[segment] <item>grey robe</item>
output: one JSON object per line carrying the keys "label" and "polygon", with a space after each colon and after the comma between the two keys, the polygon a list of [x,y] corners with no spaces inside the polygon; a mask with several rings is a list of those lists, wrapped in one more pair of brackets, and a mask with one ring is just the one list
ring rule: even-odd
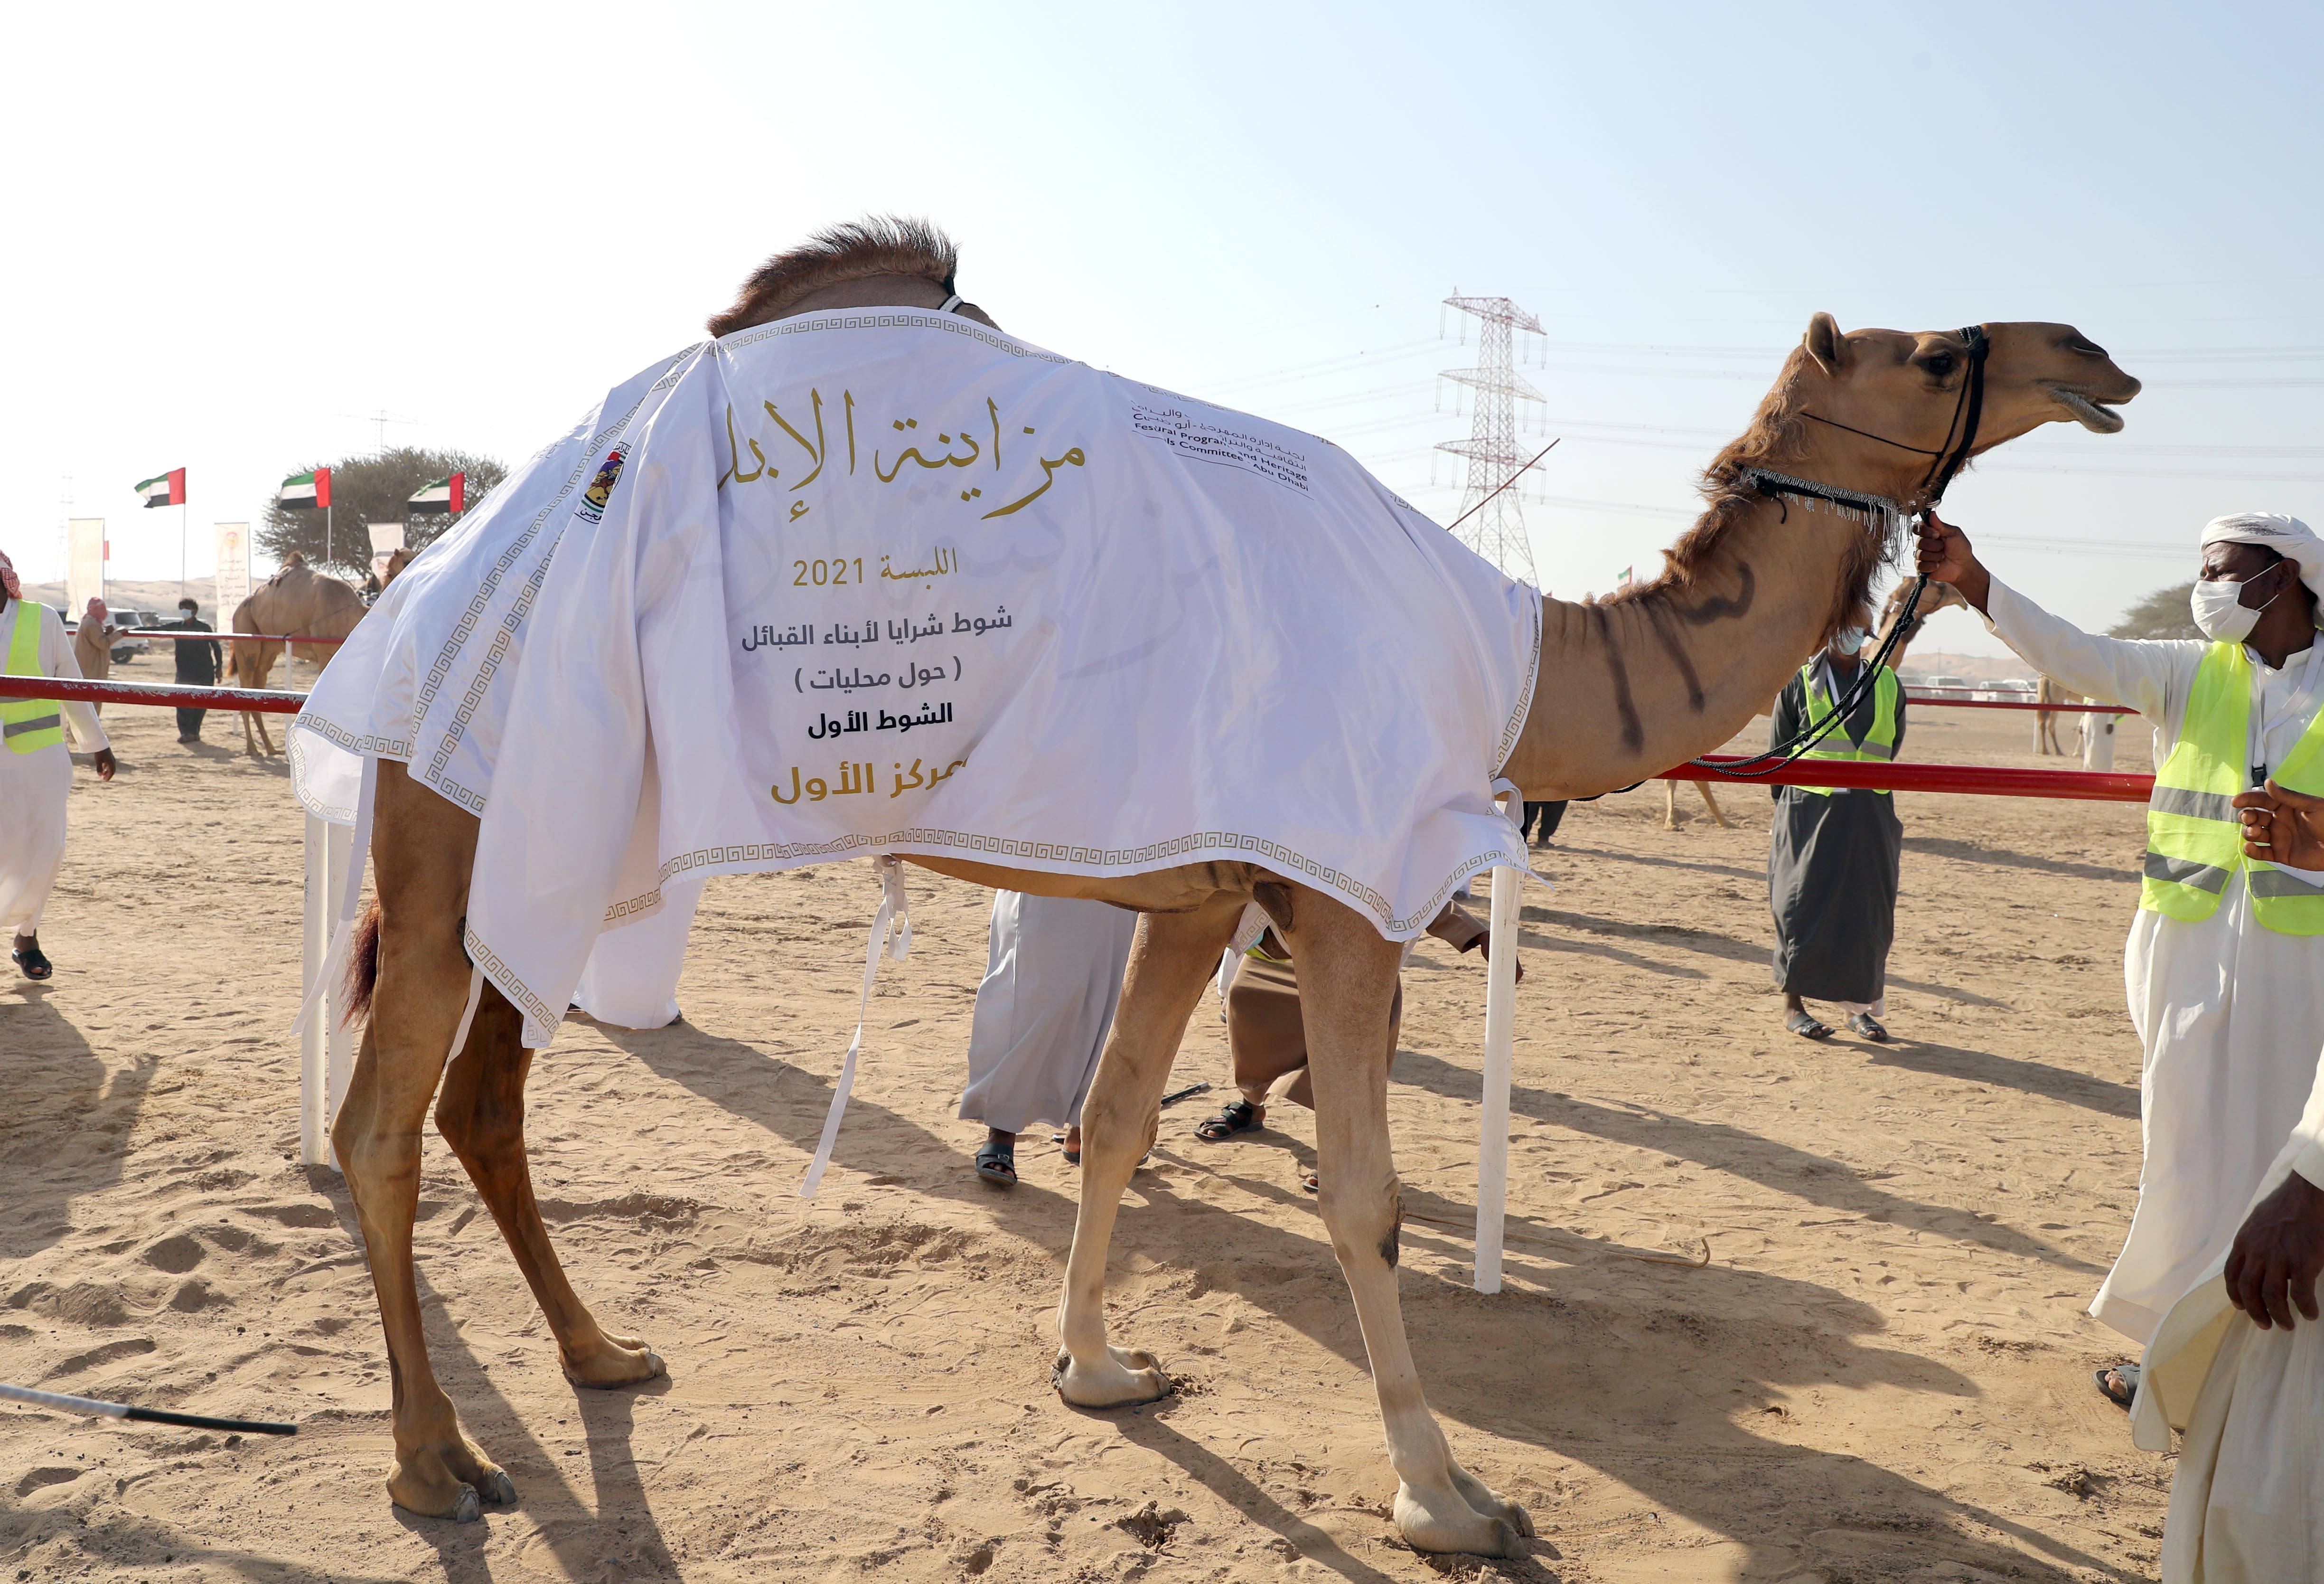
{"label": "grey robe", "polygon": [[998,890],[991,919],[988,968],[977,993],[968,1055],[969,1079],[957,1115],[1004,1132],[1020,1133],[1038,1124],[1075,1125],[1119,1002],[1138,914],[1101,902],[1034,896]]}
{"label": "grey robe", "polygon": [[[1771,788],[1775,802],[1768,864],[1769,895],[1776,932],[1772,972],[1777,987],[1809,999],[1872,1005],[1885,995],[1886,961],[1893,940],[1895,904],[1899,884],[1902,831],[1892,794],[1841,788],[1824,797],[1793,786]],[[1803,729],[1809,718],[1804,690],[1796,673],[1776,700],[1771,742],[1785,742]],[[1873,725],[1877,702],[1870,689],[1837,729],[1860,746]],[[1899,698],[1896,747],[1904,743],[1905,705]]]}

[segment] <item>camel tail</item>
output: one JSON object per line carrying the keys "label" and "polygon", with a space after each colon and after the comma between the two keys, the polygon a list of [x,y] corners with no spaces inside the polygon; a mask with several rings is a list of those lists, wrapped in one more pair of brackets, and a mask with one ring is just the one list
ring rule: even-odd
{"label": "camel tail", "polygon": [[381,907],[375,897],[368,905],[356,924],[351,943],[344,987],[345,1024],[351,1025],[367,1018],[372,1008],[378,974],[381,926]]}

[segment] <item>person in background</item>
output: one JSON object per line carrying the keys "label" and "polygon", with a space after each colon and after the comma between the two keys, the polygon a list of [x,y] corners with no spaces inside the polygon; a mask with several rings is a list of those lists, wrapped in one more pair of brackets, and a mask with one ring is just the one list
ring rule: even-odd
{"label": "person in background", "polygon": [[977,1175],[1003,1188],[1017,1181],[1014,1150],[1018,1134],[1040,1124],[1065,1127],[1065,1155],[1070,1164],[1080,1160],[1080,1115],[1120,996],[1139,915],[1106,903],[996,891],[991,917],[988,968],[977,990],[968,1053],[969,1078],[958,1108],[960,1119],[985,1122],[989,1138],[974,1157]]}
{"label": "person in background", "polygon": [[[62,728],[69,721],[74,737],[91,753],[99,779],[110,782],[117,767],[107,737],[87,703],[0,695],[0,927],[11,939],[11,959],[28,980],[47,981],[54,972],[38,940],[38,928],[63,857],[73,769]],[[25,601],[13,561],[0,551],[0,674],[78,680],[79,674],[60,618],[50,607]]]}
{"label": "person in background", "polygon": [[[2319,592],[2324,592],[2324,541],[2292,516],[2250,513],[2216,518],[2202,529],[2190,609],[2204,640],[2118,640],[2085,634],[1990,576],[1960,530],[1932,515],[1921,532],[1919,570],[1955,587],[2009,648],[2069,689],[2132,708],[2153,725],[2156,771],[2148,815],[2148,850],[2124,961],[2128,1010],[2142,1043],[2143,1164],[2138,1199],[2125,1243],[2089,1312],[2143,1348],[2153,1342],[2166,1312],[2228,1248],[2287,1129],[2308,1098],[2324,1038],[2324,869],[2291,859],[2255,860],[2243,847],[2231,799],[2271,780],[2298,794],[2324,795],[2324,645],[2318,643]],[[2140,1369],[2127,1362],[2094,1372],[2101,1393],[2132,1409]]]}
{"label": "person in background", "polygon": [[[175,680],[180,684],[215,686],[223,665],[219,644],[214,640],[208,642],[172,641],[171,645],[176,650]],[[180,745],[198,743],[206,709],[180,708],[175,710]],[[164,625],[170,630],[209,633],[213,627],[198,619],[198,604],[189,597],[179,601],[180,619]]]}
{"label": "person in background", "polygon": [[[1768,867],[1770,904],[1775,925],[1774,979],[1784,996],[1786,1030],[1809,1040],[1828,1039],[1833,1031],[1803,1005],[1807,998],[1839,1004],[1850,1033],[1885,1043],[1885,977],[1900,874],[1902,832],[1891,793],[1882,790],[1775,785]],[[1825,724],[1865,670],[1858,655],[1871,627],[1868,613],[1860,613],[1786,684],[1775,703],[1771,743],[1784,744]],[[1905,725],[1904,692],[1895,672],[1883,665],[1831,730],[1800,757],[1804,761],[1891,761],[1901,745]]]}
{"label": "person in background", "polygon": [[[76,662],[83,678],[101,681],[109,678],[112,642],[120,630],[111,625],[107,607],[101,597],[91,597],[71,638]],[[102,701],[91,704],[92,711],[101,714]]]}
{"label": "person in background", "polygon": [[[1197,1138],[1220,1143],[1263,1126],[1268,1102],[1275,1096],[1312,1110],[1314,1100],[1297,979],[1288,946],[1270,925],[1241,954],[1229,953],[1219,975],[1229,1035],[1232,1082],[1241,1097],[1194,1125]],[[1489,962],[1490,929],[1453,903],[1448,903],[1425,931],[1462,953],[1475,949]],[[1388,1041],[1392,1059],[1400,1030],[1402,998],[1400,981],[1390,1007]],[[1320,1191],[1314,1172],[1303,1172],[1300,1185],[1309,1192]],[[1408,960],[1415,943],[1406,942],[1403,959]],[[1522,963],[1517,964],[1517,979],[1523,980]]]}
{"label": "person in background", "polygon": [[1520,828],[1521,838],[1530,845],[1548,846],[1558,829],[1568,807],[1566,800],[1539,802],[1528,801],[1524,804],[1522,822]]}

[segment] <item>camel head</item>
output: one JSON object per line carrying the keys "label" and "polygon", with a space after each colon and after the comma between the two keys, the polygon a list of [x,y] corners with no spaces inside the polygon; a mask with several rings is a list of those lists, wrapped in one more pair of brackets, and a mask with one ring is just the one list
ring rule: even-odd
{"label": "camel head", "polygon": [[383,590],[393,581],[398,575],[416,559],[418,551],[406,548],[399,548],[390,553],[381,582],[381,587]]}
{"label": "camel head", "polygon": [[[1876,492],[1921,505],[1939,460],[1960,447],[1969,416],[1973,338],[1962,330],[1905,332],[1874,329],[1843,332],[1829,313],[1813,316],[1778,394],[1786,415],[1812,419],[1816,449],[1842,462],[1853,475],[1882,478]],[[2116,432],[2125,422],[2115,408],[2136,396],[2142,383],[2117,368],[2105,350],[2068,325],[2036,322],[1983,324],[1987,347],[1976,427],[1966,454],[1971,458],[2050,421],[2074,421],[2097,432]]]}

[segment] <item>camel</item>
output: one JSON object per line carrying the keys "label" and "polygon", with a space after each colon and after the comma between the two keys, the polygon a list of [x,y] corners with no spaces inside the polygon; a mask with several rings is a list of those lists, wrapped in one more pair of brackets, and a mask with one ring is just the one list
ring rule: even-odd
{"label": "camel", "polygon": [[381,593],[392,583],[397,576],[417,558],[419,551],[408,547],[400,547],[389,554],[380,583]]}
{"label": "camel", "polygon": [[[344,639],[368,609],[355,590],[342,580],[311,570],[301,553],[293,551],[274,576],[236,606],[231,626],[235,634],[263,634],[293,638]],[[228,672],[235,686],[265,689],[273,664],[286,645],[270,639],[235,637],[228,641]],[[276,754],[262,714],[241,712],[246,751],[255,757]],[[293,642],[289,646],[294,657],[323,668],[337,653],[337,644]]]}
{"label": "camel", "polygon": [[[1538,691],[1504,774],[1537,800],[1587,796],[1637,782],[1724,742],[1865,597],[1868,580],[1894,547],[1857,522],[1766,491],[1742,470],[1753,466],[1921,505],[1927,456],[1959,444],[1964,458],[2056,420],[2112,432],[2139,384],[2069,326],[2025,323],[1986,325],[1981,421],[1961,427],[1970,343],[1956,332],[1842,331],[1819,313],[1746,435],[1718,455],[1704,477],[1709,506],[1653,582],[1596,603],[1544,602]],[[1102,900],[1142,913],[1118,1013],[1084,1107],[1081,1196],[1061,1300],[1053,1384],[1067,1404],[1099,1411],[1155,1401],[1172,1389],[1154,1356],[1110,1343],[1103,1306],[1104,1270],[1119,1201],[1157,1129],[1158,1103],[1184,1030],[1245,909],[1254,900],[1294,947],[1307,1023],[1324,1225],[1355,1301],[1397,1486],[1393,1521],[1421,1551],[1523,1556],[1530,1517],[1455,1460],[1425,1398],[1400,1313],[1397,1271],[1402,1211],[1386,1116],[1389,1014],[1401,949],[1333,894],[1246,863],[1206,862],[1122,878],[1067,875],[936,857],[908,861],[979,885]],[[576,1292],[549,1240],[533,1191],[523,1135],[524,1086],[534,1052],[520,1045],[521,1014],[486,980],[472,1012],[461,928],[480,821],[387,760],[380,762],[371,842],[378,888],[350,966],[351,1005],[367,1019],[349,1091],[333,1129],[382,1314],[392,1378],[392,1500],[415,1514],[466,1520],[516,1496],[512,1481],[468,1435],[429,1361],[411,1249],[423,1125],[432,1099],[438,1128],[475,1183],[542,1310],[570,1380],[610,1389],[662,1376],[665,1363],[642,1339],[606,1328]],[[945,304],[955,262],[949,244],[926,227],[849,227],[770,262],[710,328],[715,336],[813,310]]]}
{"label": "camel", "polygon": [[[1729,829],[1732,825],[1720,808],[1709,782],[1698,780],[1692,783],[1699,792],[1711,818],[1720,829]],[[1677,780],[1665,781],[1665,805],[1662,828],[1667,830],[1679,829],[1676,787]]]}
{"label": "camel", "polygon": [[[1901,671],[1911,644],[1919,638],[1928,619],[1946,608],[1968,608],[1966,600],[1951,585],[1931,583],[1922,594],[1912,625],[1900,637],[1886,662],[1892,670]],[[1913,579],[1901,580],[1888,594],[1868,646],[1876,653],[1901,616],[1904,603],[1913,590]]]}

